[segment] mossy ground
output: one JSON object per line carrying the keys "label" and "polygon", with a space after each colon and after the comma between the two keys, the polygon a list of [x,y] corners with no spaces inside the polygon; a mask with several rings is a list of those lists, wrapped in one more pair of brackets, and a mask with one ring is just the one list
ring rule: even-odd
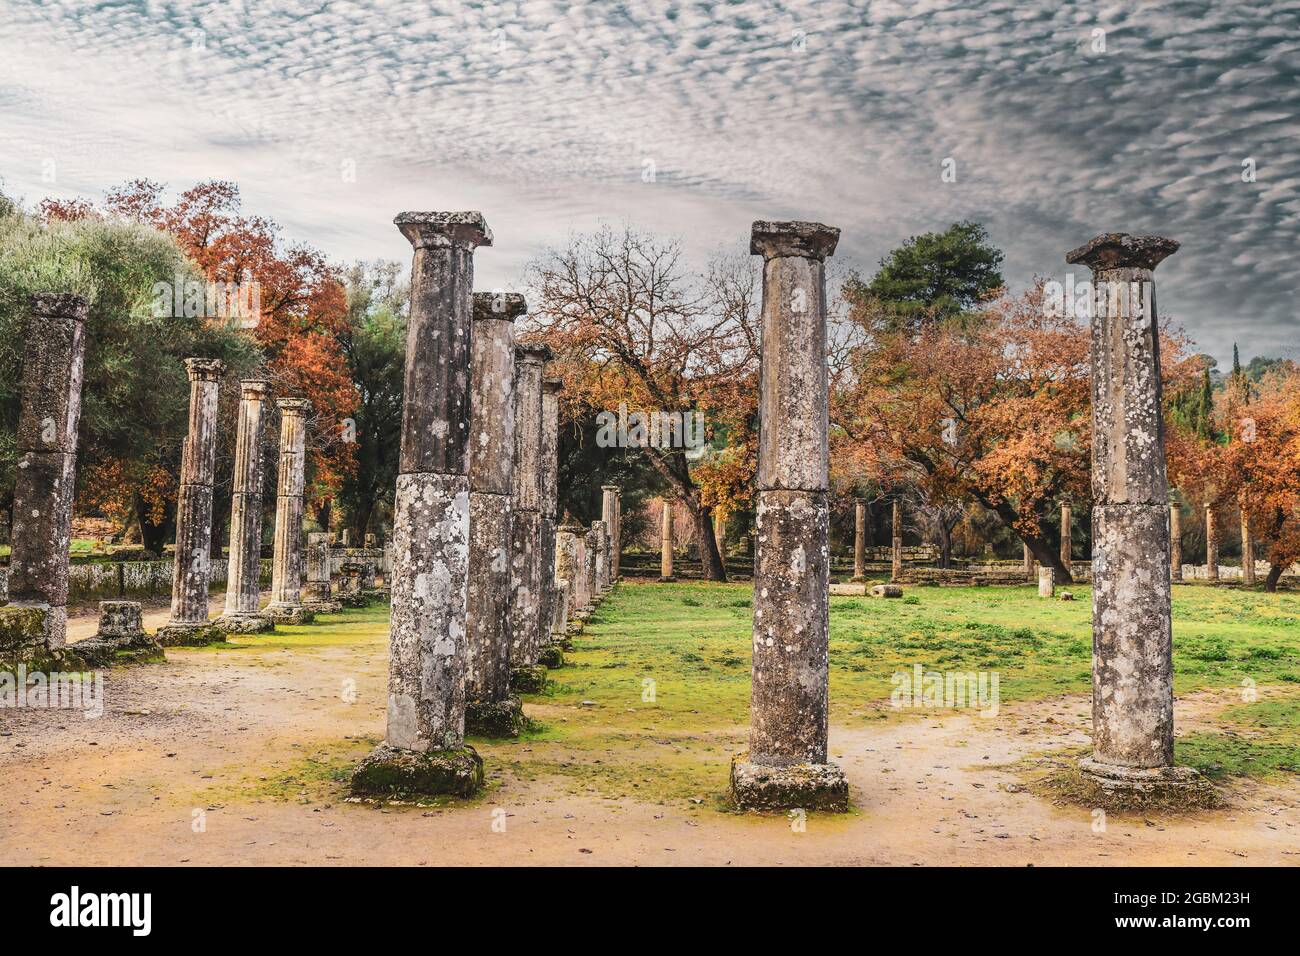
{"label": "mossy ground", "polygon": [[[623,583],[597,608],[543,693],[522,695],[532,725],[515,741],[469,737],[488,765],[488,794],[498,770],[524,781],[543,781],[572,793],[724,809],[730,758],[746,744],[750,678],[751,589],[747,584]],[[1076,602],[1043,600],[1028,588],[907,588],[905,599],[833,598],[831,604],[831,722],[850,725],[889,719],[915,719],[914,712],[893,710],[888,703],[892,674],[919,664],[937,671],[998,671],[1002,706],[1090,690],[1090,589],[1075,585]],[[1234,775],[1294,779],[1300,765],[1300,596],[1183,586],[1174,590],[1175,688],[1181,694],[1207,689],[1233,690],[1233,703],[1214,716],[1215,732],[1189,732],[1177,742],[1177,758],[1217,781]],[[317,647],[364,642],[382,646],[387,634],[388,607],[372,607],[319,617],[314,625],[281,627],[271,635],[240,637],[205,652]],[[308,755],[290,772],[252,781],[251,793],[292,798],[302,791],[315,798],[339,783],[375,742],[357,737]],[[1259,700],[1243,702],[1253,690]]]}

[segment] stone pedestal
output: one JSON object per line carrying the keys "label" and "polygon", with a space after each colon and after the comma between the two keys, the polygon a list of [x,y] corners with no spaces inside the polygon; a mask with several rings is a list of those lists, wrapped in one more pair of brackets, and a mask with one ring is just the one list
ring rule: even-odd
{"label": "stone pedestal", "polygon": [[262,532],[263,470],[261,443],[265,411],[264,405],[270,390],[270,382],[256,380],[242,381],[237,433],[225,610],[215,623],[226,634],[255,634],[274,630],[274,621],[260,611],[260,553]]}
{"label": "stone pedestal", "polygon": [[221,632],[209,622],[213,491],[218,414],[219,382],[226,369],[221,360],[192,358],[185,361],[190,384],[190,399],[188,432],[183,446],[177,510],[171,617],[157,632],[156,637],[162,645],[203,645],[222,638]]}
{"label": "stone pedestal", "polygon": [[840,231],[820,224],[795,222],[755,222],[750,251],[764,257],[759,417],[760,428],[755,500],[758,541],[754,577],[753,671],[749,751],[732,759],[731,800],[741,809],[847,809],[848,785],[840,769],[828,761],[828,384],[825,357],[826,329],[824,259],[834,251]]}
{"label": "stone pedestal", "polygon": [[80,296],[38,293],[29,299],[30,318],[23,343],[23,368],[20,394],[21,402],[16,445],[17,458],[12,515],[12,542],[9,569],[9,595],[12,605],[39,609],[44,628],[43,646],[54,651],[66,645],[69,553],[85,342],[83,329],[89,306]]}
{"label": "stone pedestal", "polygon": [[666,497],[662,499],[661,530],[661,571],[660,582],[675,582],[674,568],[673,517],[673,509],[671,500]]}
{"label": "stone pedestal", "polygon": [[1159,329],[1151,273],[1179,245],[1165,238],[1105,234],[1069,254],[1066,261],[1091,267],[1096,293],[1091,346],[1093,429],[1093,754],[1081,764],[1084,774],[1105,789],[1142,794],[1156,789],[1201,786],[1195,772],[1172,765],[1174,744],[1170,576],[1170,519],[1160,389]]}
{"label": "stone pedestal", "polygon": [[327,533],[309,533],[305,557],[306,578],[302,593],[303,607],[314,614],[329,613],[339,613],[342,609],[342,604],[333,598],[331,591],[331,566],[330,545],[331,535]]}
{"label": "stone pedestal", "polygon": [[163,648],[156,639],[143,630],[141,606],[139,602],[125,601],[100,601],[98,630],[92,637],[72,645],[71,649],[83,667],[104,667],[117,664],[155,662],[164,660]]}
{"label": "stone pedestal", "polygon": [[526,312],[526,302],[520,294],[475,293],[474,297],[470,463],[470,531],[466,691],[467,695],[466,730],[472,734],[493,737],[517,737],[526,724],[519,698],[510,694],[511,604],[513,595],[511,557],[516,440],[516,399],[515,320]]}
{"label": "stone pedestal", "polygon": [[303,558],[301,546],[305,471],[305,416],[310,410],[310,402],[303,399],[286,398],[276,401],[281,413],[280,462],[278,477],[276,519],[273,558],[271,600],[264,613],[277,623],[298,624],[311,622],[315,613],[304,606],[302,599]]}
{"label": "stone pedestal", "polygon": [[466,797],[483,785],[483,763],[464,741],[466,699],[467,617],[470,523],[469,492],[469,452],[471,401],[473,252],[478,245],[491,245],[492,236],[479,212],[402,212],[394,221],[414,248],[407,339],[401,446],[393,516],[393,568],[386,740],[352,774],[353,793],[373,795],[450,793]]}

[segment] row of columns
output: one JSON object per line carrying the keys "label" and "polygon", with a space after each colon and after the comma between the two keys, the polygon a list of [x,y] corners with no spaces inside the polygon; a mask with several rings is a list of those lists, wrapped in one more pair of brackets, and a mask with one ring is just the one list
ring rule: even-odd
{"label": "row of columns", "polygon": [[515,344],[515,320],[527,311],[522,295],[472,293],[475,249],[493,244],[491,230],[478,212],[407,212],[393,220],[413,248],[399,475],[395,499],[387,721],[385,740],[353,771],[352,788],[358,794],[383,795],[399,792],[470,794],[483,785],[483,760],[465,741],[467,730],[493,736],[516,736],[525,724],[517,693],[544,688],[546,665],[559,666],[571,608],[580,616],[613,584],[617,559],[607,529],[618,525],[617,496],[604,522],[594,522],[589,533],[568,523],[557,528],[558,412],[562,383],[543,374],[552,354],[545,345]]}

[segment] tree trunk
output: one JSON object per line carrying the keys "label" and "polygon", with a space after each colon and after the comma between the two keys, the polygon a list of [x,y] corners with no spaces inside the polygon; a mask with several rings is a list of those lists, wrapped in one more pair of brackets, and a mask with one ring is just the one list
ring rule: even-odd
{"label": "tree trunk", "polygon": [[1273,564],[1266,578],[1264,588],[1265,592],[1271,593],[1276,592],[1277,586],[1284,569],[1281,564]]}
{"label": "tree trunk", "polygon": [[951,569],[952,539],[952,529],[941,521],[939,523],[939,540],[940,548],[939,567],[944,570]]}
{"label": "tree trunk", "polygon": [[326,499],[323,504],[318,507],[314,508],[315,519],[322,532],[327,533],[329,529],[333,503],[332,499]]}
{"label": "tree trunk", "polygon": [[1007,528],[1017,535],[1030,550],[1040,565],[1053,568],[1057,585],[1075,583],[1071,573],[1061,561],[1059,543],[1053,548],[1042,535],[1026,535],[1015,529],[1015,522],[1020,515],[1005,499],[995,504],[982,497],[977,496],[984,506],[995,513]]}
{"label": "tree trunk", "polygon": [[140,528],[143,547],[152,554],[161,556],[168,541],[171,522],[166,514],[161,522],[155,524],[148,518],[148,508],[139,494],[134,494],[133,499],[134,509],[138,526]]}
{"label": "tree trunk", "polygon": [[685,504],[692,513],[696,527],[697,539],[703,578],[711,581],[726,582],[727,578],[724,563],[721,557],[714,532],[712,510],[687,500]]}

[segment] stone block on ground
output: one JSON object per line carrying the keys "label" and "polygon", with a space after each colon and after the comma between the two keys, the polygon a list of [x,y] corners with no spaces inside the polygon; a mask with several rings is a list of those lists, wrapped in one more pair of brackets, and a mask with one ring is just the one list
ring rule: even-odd
{"label": "stone block on ground", "polygon": [[484,783],[483,760],[472,747],[466,746],[457,750],[424,752],[401,749],[383,743],[362,760],[352,774],[350,787],[354,795],[366,797],[393,798],[450,795],[465,797],[472,796]]}
{"label": "stone block on ground", "polygon": [[864,584],[856,583],[849,583],[845,584],[831,584],[829,587],[829,593],[833,596],[864,596],[866,593],[866,588]]}
{"label": "stone block on ground", "polygon": [[782,767],[752,764],[748,760],[748,754],[739,754],[733,757],[731,768],[731,798],[734,805],[742,810],[774,811],[796,809],[842,812],[848,810],[848,785],[842,770],[835,763],[813,764],[798,764]]}
{"label": "stone block on ground", "polygon": [[547,672],[545,667],[540,665],[512,667],[510,682],[511,690],[518,693],[543,693],[547,682]]}
{"label": "stone block on ground", "polygon": [[564,664],[564,658],[560,647],[555,644],[543,646],[539,651],[538,663],[542,666],[549,669],[563,668]]}
{"label": "stone block on ground", "polygon": [[524,715],[519,697],[512,696],[499,701],[471,701],[467,704],[465,722],[466,733],[470,735],[494,738],[517,738],[527,725],[527,719]]}
{"label": "stone block on ground", "polygon": [[199,647],[224,641],[227,634],[213,622],[206,622],[190,624],[172,622],[159,627],[154,635],[159,644],[164,647]]}
{"label": "stone block on ground", "polygon": [[212,624],[224,634],[255,634],[273,632],[275,628],[275,622],[263,613],[226,612]]}
{"label": "stone block on ground", "polygon": [[313,623],[315,615],[314,611],[301,604],[280,606],[272,604],[265,608],[263,613],[277,624],[288,624],[293,625]]}
{"label": "stone block on ground", "polygon": [[896,584],[880,584],[871,587],[870,592],[870,596],[878,598],[897,598],[902,597],[903,593],[902,587]]}

